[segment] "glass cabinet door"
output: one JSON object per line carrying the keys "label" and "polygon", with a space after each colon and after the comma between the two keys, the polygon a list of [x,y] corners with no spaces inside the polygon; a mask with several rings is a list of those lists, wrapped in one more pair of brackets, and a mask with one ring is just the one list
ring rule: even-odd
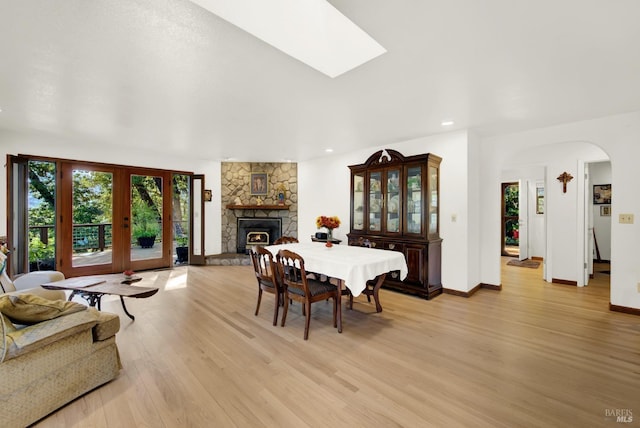
{"label": "glass cabinet door", "polygon": [[438,224],[438,178],[438,168],[430,165],[428,171],[429,169],[429,187],[428,192],[429,204],[428,231],[429,235],[438,235],[439,231]]}
{"label": "glass cabinet door", "polygon": [[406,201],[406,233],[413,234],[420,234],[422,230],[423,200],[422,202],[422,170],[421,166],[413,166],[407,168],[406,181],[407,196]]}
{"label": "glass cabinet door", "polygon": [[353,203],[352,210],[353,208],[352,217],[353,221],[352,228],[355,230],[364,230],[364,200],[365,202],[364,193],[364,182],[365,184],[364,172],[353,176]]}
{"label": "glass cabinet door", "polygon": [[390,233],[400,233],[400,213],[401,209],[400,184],[400,170],[398,169],[387,170],[386,195],[386,231]]}
{"label": "glass cabinet door", "polygon": [[381,170],[376,172],[371,172],[369,179],[369,231],[381,231],[382,213],[382,207],[383,203],[382,194],[382,174]]}

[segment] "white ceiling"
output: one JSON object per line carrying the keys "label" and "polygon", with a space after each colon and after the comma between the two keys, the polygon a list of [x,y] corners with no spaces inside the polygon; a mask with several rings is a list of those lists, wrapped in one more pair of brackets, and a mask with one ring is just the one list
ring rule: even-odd
{"label": "white ceiling", "polygon": [[[0,128],[52,133],[83,144],[112,144],[125,148],[133,144],[169,153],[194,154],[202,159],[252,161],[306,160],[324,156],[326,147],[338,153],[466,128],[485,136],[640,110],[640,0],[334,0],[330,3],[379,42],[389,52],[333,80],[186,0],[0,0]],[[456,121],[448,130],[440,125],[445,118]]]}

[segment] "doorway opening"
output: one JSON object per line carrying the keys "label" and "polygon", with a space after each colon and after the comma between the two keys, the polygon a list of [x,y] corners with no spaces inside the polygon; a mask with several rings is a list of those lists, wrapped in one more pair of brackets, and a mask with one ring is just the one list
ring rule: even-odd
{"label": "doorway opening", "polygon": [[520,253],[519,248],[519,182],[502,183],[502,187],[501,234],[501,256],[518,257]]}

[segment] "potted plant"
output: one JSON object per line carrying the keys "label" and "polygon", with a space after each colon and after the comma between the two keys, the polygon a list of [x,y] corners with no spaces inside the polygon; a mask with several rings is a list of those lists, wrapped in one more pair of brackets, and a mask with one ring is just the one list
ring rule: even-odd
{"label": "potted plant", "polygon": [[138,202],[134,207],[133,212],[133,222],[132,235],[133,239],[137,241],[138,245],[142,248],[151,248],[154,246],[155,240],[160,230],[158,214],[154,208],[142,202]]}
{"label": "potted plant", "polygon": [[186,263],[188,260],[188,241],[189,241],[187,236],[180,236],[175,239],[176,243],[176,254],[177,258],[176,263]]}
{"label": "potted plant", "polygon": [[29,243],[29,271],[46,270],[53,270],[55,267],[55,246],[53,242],[51,242],[47,245],[42,242],[39,237],[32,237]]}

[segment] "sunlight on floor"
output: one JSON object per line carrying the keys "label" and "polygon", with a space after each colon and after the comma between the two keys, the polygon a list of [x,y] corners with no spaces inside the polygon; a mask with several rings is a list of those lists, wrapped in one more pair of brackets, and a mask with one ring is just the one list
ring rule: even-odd
{"label": "sunlight on floor", "polygon": [[187,288],[187,270],[182,270],[178,271],[174,270],[171,274],[165,285],[164,290],[167,291],[178,289]]}

